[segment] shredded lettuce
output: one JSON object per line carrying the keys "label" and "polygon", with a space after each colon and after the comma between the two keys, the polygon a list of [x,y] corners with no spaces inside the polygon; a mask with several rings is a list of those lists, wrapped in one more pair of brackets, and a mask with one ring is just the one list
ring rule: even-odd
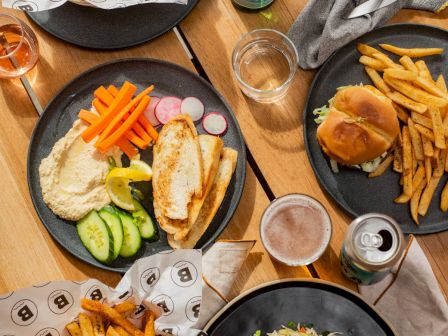
{"label": "shredded lettuce", "polygon": [[317,124],[321,124],[326,118],[327,117],[330,110],[328,106],[326,104],[324,107],[318,108],[313,111],[313,114],[317,116],[314,120]]}
{"label": "shredded lettuce", "polygon": [[[342,333],[336,332],[330,332],[326,331],[319,333],[315,330],[312,324],[303,324],[301,325],[299,324],[294,327],[290,326],[284,326],[280,329],[267,334],[269,336],[322,336],[324,335],[329,336],[333,336],[342,335]],[[260,334],[254,334],[254,336],[260,336]]]}

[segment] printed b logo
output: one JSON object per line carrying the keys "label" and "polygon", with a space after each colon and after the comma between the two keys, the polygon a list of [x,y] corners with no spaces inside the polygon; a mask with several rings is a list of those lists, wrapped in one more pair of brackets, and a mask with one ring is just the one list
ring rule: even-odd
{"label": "printed b logo", "polygon": [[95,285],[94,285],[87,291],[85,297],[90,299],[102,302],[105,300],[103,293],[99,286]]}
{"label": "printed b logo", "polygon": [[48,327],[49,328],[45,328],[36,333],[36,335],[34,336],[60,336],[59,332],[56,329]]}
{"label": "printed b logo", "polygon": [[17,302],[13,307],[11,311],[11,318],[13,322],[17,325],[22,326],[26,326],[32,324],[36,320],[38,313],[37,307],[35,303],[28,299],[24,299]]}
{"label": "printed b logo", "polygon": [[74,304],[74,300],[72,296],[68,291],[64,290],[56,290],[49,295],[48,300],[48,304],[49,308],[53,313],[58,314],[63,314],[69,310],[73,305]]}
{"label": "printed b logo", "polygon": [[19,0],[17,1],[15,1],[12,6],[14,9],[18,9],[20,10],[30,12],[39,10],[38,9],[38,5],[35,3],[31,1],[27,1]]}
{"label": "printed b logo", "polygon": [[200,308],[201,304],[201,296],[191,298],[188,302],[185,308],[185,313],[187,317],[190,321],[195,322],[199,319]]}
{"label": "printed b logo", "polygon": [[173,336],[177,336],[179,332],[179,327],[175,326],[171,327],[162,329],[162,335]]}
{"label": "printed b logo", "polygon": [[157,267],[153,267],[146,270],[142,273],[140,278],[140,282],[142,289],[146,292],[150,292],[151,288],[155,286],[158,281],[160,277],[160,271]]}
{"label": "printed b logo", "polygon": [[198,277],[198,273],[196,267],[191,263],[187,261],[179,261],[172,267],[171,272],[171,278],[175,284],[181,287],[188,287],[193,285],[196,281]]}
{"label": "printed b logo", "polygon": [[162,314],[163,316],[167,316],[171,314],[173,312],[174,308],[174,304],[171,298],[164,294],[162,294],[157,296],[150,302],[153,304],[161,308],[162,310]]}

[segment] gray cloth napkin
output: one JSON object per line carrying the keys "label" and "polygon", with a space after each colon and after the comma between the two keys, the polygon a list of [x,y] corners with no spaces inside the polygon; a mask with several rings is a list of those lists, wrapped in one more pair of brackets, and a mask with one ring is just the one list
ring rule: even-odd
{"label": "gray cloth napkin", "polygon": [[350,12],[358,5],[366,1],[363,0],[310,0],[300,14],[288,32],[288,36],[290,37],[297,49],[299,57],[299,65],[305,69],[313,69],[318,67],[323,64],[332,53],[349,42],[385,23],[402,8],[409,8],[427,10],[436,12],[448,5],[448,0],[398,0],[397,2],[371,13],[358,18],[346,19]]}
{"label": "gray cloth napkin", "polygon": [[427,335],[448,335],[448,306],[428,261],[417,241],[411,235],[411,241],[404,258],[400,264],[396,266],[392,273],[379,283],[369,286],[359,286],[359,290],[363,297],[370,303],[391,323],[398,335],[416,336]]}

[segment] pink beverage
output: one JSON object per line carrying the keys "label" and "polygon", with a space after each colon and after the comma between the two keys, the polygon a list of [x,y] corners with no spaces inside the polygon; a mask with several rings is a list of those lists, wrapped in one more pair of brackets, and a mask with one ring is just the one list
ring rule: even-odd
{"label": "pink beverage", "polygon": [[315,261],[324,253],[331,239],[332,227],[330,218],[325,208],[315,199],[302,194],[289,194],[274,200],[265,211],[261,219],[260,230],[261,239],[266,250],[276,260],[290,266],[302,266],[310,264]]}

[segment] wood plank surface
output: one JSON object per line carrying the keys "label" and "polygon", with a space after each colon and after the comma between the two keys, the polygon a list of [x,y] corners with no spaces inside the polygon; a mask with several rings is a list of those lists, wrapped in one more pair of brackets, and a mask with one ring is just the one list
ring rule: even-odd
{"label": "wood plank surface", "polygon": [[[46,281],[63,279],[78,280],[96,278],[111,286],[115,286],[121,277],[117,274],[103,271],[77,260],[54,242],[36,215],[28,193],[26,174],[27,149],[31,134],[38,117],[36,112],[19,81],[10,81],[2,80],[0,84],[0,122],[4,125],[9,125],[0,135],[0,168],[4,173],[4,188],[8,191],[0,194],[0,251],[2,255],[0,259],[0,294]],[[152,57],[167,60],[181,65],[193,71],[195,69],[172,31],[155,40],[140,46],[113,52],[98,52],[69,45],[53,37],[29,21],[23,13],[4,9],[0,9],[2,13],[6,12],[20,17],[32,27],[38,37],[40,48],[40,57],[37,67],[28,76],[39,100],[43,106],[69,81],[89,68],[113,59],[132,57]],[[262,212],[269,202],[267,197],[249,166],[248,165],[246,185],[240,204],[234,217],[222,237],[230,239],[258,239],[258,224]],[[241,271],[234,288],[233,296],[245,289],[270,280],[287,277],[310,277],[306,268],[287,269],[277,268],[265,254],[261,256],[262,249],[259,242]]]}
{"label": "wood plank surface", "polygon": [[[302,133],[302,112],[309,87],[315,72],[299,70],[288,95],[280,103],[267,105],[259,104],[245,97],[240,91],[232,71],[231,58],[233,48],[242,34],[257,28],[272,28],[285,33],[308,1],[302,0],[276,0],[273,5],[259,12],[248,12],[236,10],[229,0],[218,0],[214,1],[201,1],[198,5],[180,26],[195,54],[211,81],[226,98],[236,113],[249,148],[269,185],[276,197],[293,192],[306,193],[322,201],[329,212],[333,222],[333,234],[330,250],[314,265],[320,277],[354,288],[353,284],[342,278],[339,270],[337,258],[347,225],[351,220],[319,187],[306,155]],[[419,237],[418,240],[425,251],[444,292],[448,294],[448,263],[444,253],[448,247],[448,232]],[[438,15],[427,12],[411,10],[402,10],[390,22],[413,22],[433,25],[448,29],[448,10]]]}

